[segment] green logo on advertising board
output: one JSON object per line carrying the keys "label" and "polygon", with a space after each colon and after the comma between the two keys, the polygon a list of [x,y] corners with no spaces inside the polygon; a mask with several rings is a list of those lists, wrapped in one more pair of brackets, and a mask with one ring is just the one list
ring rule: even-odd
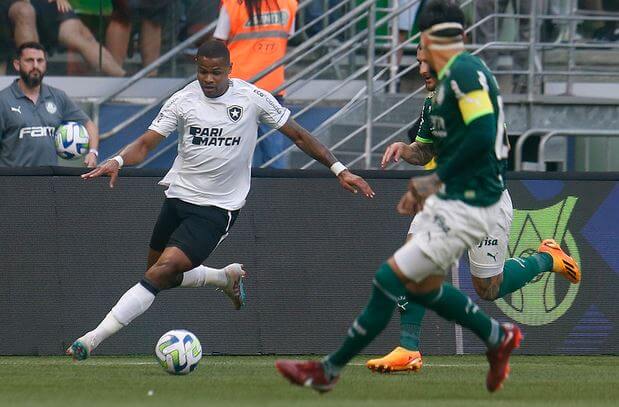
{"label": "green logo on advertising board", "polygon": [[[537,210],[514,210],[514,217],[511,230],[509,244],[509,252],[511,257],[526,257],[535,253],[541,241],[548,238],[555,239],[580,265],[580,255],[574,239],[567,227],[571,214],[577,201],[576,197],[570,196],[550,207]],[[579,289],[579,284],[569,284],[557,281],[557,275],[553,273],[543,273],[518,291],[511,294],[511,300],[499,299],[494,302],[505,314],[519,323],[535,326],[548,324],[560,318],[572,305]]]}

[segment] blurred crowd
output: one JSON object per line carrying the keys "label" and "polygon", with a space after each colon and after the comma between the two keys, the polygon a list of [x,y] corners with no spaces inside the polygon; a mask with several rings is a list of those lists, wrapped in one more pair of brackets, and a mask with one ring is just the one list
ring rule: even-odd
{"label": "blurred crowd", "polygon": [[[81,68],[91,74],[95,72],[109,76],[125,76],[152,62],[160,56],[163,49],[167,49],[219,18],[223,0],[0,0],[0,74],[13,74],[10,63],[17,48],[26,41],[39,41],[52,54],[65,51],[69,60],[73,54],[80,55],[88,68]],[[532,4],[540,4],[539,13],[555,15],[568,14],[575,6],[580,14],[602,15],[606,12],[619,12],[619,0],[476,0],[468,14],[473,23],[492,13],[512,13],[529,14]],[[619,28],[615,21],[597,21],[580,24],[573,38],[586,41],[619,41]],[[312,0],[303,12],[301,21],[296,22],[297,27],[322,17],[327,10],[345,2],[360,3],[355,0]],[[416,16],[426,1],[422,0],[398,17],[399,38],[400,42],[414,32]],[[478,43],[494,40],[499,36],[502,27],[491,22],[482,25],[474,33],[473,40]],[[568,21],[549,21],[544,28],[547,34],[557,41],[567,41],[569,36]],[[521,40],[527,40],[528,20],[520,19],[516,25]],[[69,62],[65,74],[80,74],[79,69],[72,69]],[[139,65],[127,63],[127,59],[135,54]],[[389,6],[389,0],[376,0],[379,6]],[[312,35],[322,26],[318,24],[307,32]],[[278,8],[284,0],[269,0]],[[408,0],[394,0],[396,5],[405,4]],[[342,13],[331,14],[331,22]]]}

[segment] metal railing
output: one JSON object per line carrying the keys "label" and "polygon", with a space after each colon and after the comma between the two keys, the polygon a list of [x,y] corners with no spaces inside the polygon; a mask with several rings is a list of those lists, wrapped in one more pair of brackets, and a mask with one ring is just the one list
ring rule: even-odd
{"label": "metal railing", "polygon": [[[528,50],[529,59],[527,69],[499,71],[505,74],[519,74],[527,76],[527,98],[530,103],[534,99],[536,79],[551,76],[565,75],[567,82],[567,94],[571,94],[572,90],[573,77],[580,76],[618,76],[619,72],[614,69],[599,72],[576,70],[573,51],[577,49],[619,49],[619,44],[579,44],[574,41],[574,23],[570,25],[569,43],[553,43],[537,41],[537,33],[539,29],[539,22],[548,19],[569,21],[571,23],[575,21],[619,21],[617,16],[576,16],[572,15],[560,16],[544,14],[538,14],[536,8],[532,7],[529,15],[511,13],[495,13],[487,16],[478,21],[465,31],[470,32],[477,27],[492,19],[503,18],[517,18],[530,20],[531,33],[529,42],[513,43],[491,42],[481,46],[477,45],[467,46],[475,54],[490,48],[494,50]],[[422,86],[394,105],[344,137],[330,147],[334,150],[365,130],[367,137],[371,138],[371,128],[390,113],[423,90]],[[567,70],[544,70],[539,53],[545,50],[567,48],[568,52]],[[366,148],[364,153],[346,164],[351,166],[364,159],[368,169],[371,154],[405,132],[415,121],[404,124],[401,129],[368,148],[369,143],[366,143]],[[400,77],[418,66],[414,63],[394,76],[395,69],[389,69],[391,77],[384,85],[391,84]],[[606,136],[613,132],[603,132],[580,131],[572,129],[566,134],[588,134],[593,137]],[[414,37],[394,48],[392,43],[389,50],[383,44],[383,49],[387,50],[386,55],[392,55],[399,49],[403,47],[409,47]],[[358,95],[357,103],[370,103],[374,94],[365,87],[366,94]],[[300,168],[308,168],[316,162],[309,161]],[[547,138],[540,145],[543,154]],[[551,133],[548,138],[554,137],[557,133]],[[379,60],[374,64],[381,67]],[[379,75],[373,79],[378,79]]]}
{"label": "metal railing", "polygon": [[[606,138],[607,143],[606,154],[606,170],[610,169],[612,151],[608,146],[608,140],[611,138],[619,138],[619,130],[602,130],[580,129],[547,129],[535,128],[527,131],[520,136],[515,146],[514,167],[516,171],[523,171],[523,147],[525,142],[530,138],[534,136],[540,137],[537,155],[537,170],[544,171],[545,160],[548,142],[555,137],[562,136],[587,138],[584,151],[584,167],[586,172],[590,170],[590,150],[589,142],[590,138]],[[561,170],[565,171],[568,169],[564,166]]]}
{"label": "metal railing", "polygon": [[[124,91],[142,79],[146,78],[150,73],[155,71],[163,65],[171,61],[178,55],[188,49],[193,47],[195,43],[204,37],[213,33],[217,24],[217,20],[204,27],[181,42],[162,55],[150,64],[137,72],[125,81],[119,84],[93,102],[92,111],[92,117],[94,122],[99,126],[100,112],[100,108],[102,104],[110,100]],[[109,131],[101,134],[101,138],[104,139],[122,130],[173,94],[168,92],[160,97],[156,100]],[[183,85],[178,87],[175,91],[180,89],[195,79],[195,73],[184,79]],[[301,11],[309,5],[312,0],[305,0],[298,5],[298,10]],[[297,31],[291,39],[298,35],[304,34],[311,24],[298,31]]]}
{"label": "metal railing", "polygon": [[[322,136],[335,124],[355,109],[363,109],[366,117],[359,127],[335,141],[329,148],[336,151],[355,137],[365,136],[364,151],[346,164],[354,165],[363,160],[365,168],[370,168],[372,154],[392,140],[400,137],[415,122],[402,123],[402,127],[389,136],[376,141],[372,129],[385,121],[388,115],[424,91],[422,86],[401,98],[387,109],[378,113],[373,105],[378,94],[395,93],[397,82],[419,66],[416,62],[398,70],[397,52],[415,50],[418,34],[398,44],[395,38],[398,16],[420,0],[401,1],[399,7],[391,0],[389,8],[379,8],[373,0],[359,1],[347,0],[330,9],[322,16],[299,28],[294,37],[305,39],[282,59],[252,78],[253,83],[284,64],[288,71],[296,71],[275,92],[287,91],[292,92],[302,83],[327,76],[334,71],[338,80],[328,91],[313,100],[292,116],[296,119],[354,81],[364,81],[364,86],[341,108],[313,131],[316,136]],[[574,52],[580,49],[619,49],[619,44],[582,44],[575,41],[572,31],[566,43],[544,42],[540,40],[539,31],[542,22],[550,19],[568,23],[573,31],[576,21],[619,21],[619,16],[576,15],[573,7],[568,15],[553,15],[538,12],[534,6],[529,14],[495,12],[485,16],[466,29],[466,33],[473,34],[482,24],[494,23],[507,18],[518,20],[528,19],[532,31],[528,41],[517,42],[492,41],[482,45],[474,44],[465,46],[474,54],[489,50],[498,51],[519,51],[528,55],[528,65],[496,72],[500,74],[526,76],[527,98],[530,104],[541,89],[540,84],[548,77],[565,76],[568,95],[572,89],[573,78],[587,75],[617,77],[619,73],[615,68],[604,70],[591,71],[576,67]],[[100,106],[193,44],[196,40],[213,31],[215,22],[190,37],[159,58],[155,63],[139,72],[121,86],[110,91],[95,103],[94,119],[98,120]],[[112,136],[128,126],[169,97],[171,92],[164,95],[106,133],[101,138]],[[547,50],[565,50],[568,58],[564,69],[546,69],[543,56]],[[296,148],[294,144],[261,166],[267,167],[283,156],[290,155]],[[171,143],[141,165],[146,165],[177,146]],[[271,130],[258,139],[258,144],[274,134],[276,130]],[[348,65],[350,74],[341,77],[341,65]],[[195,79],[195,74],[184,79],[179,89]],[[310,38],[308,31],[319,26],[323,28]],[[390,36],[377,35],[376,30],[385,28]],[[474,5],[475,0],[466,0],[460,6],[467,7]],[[312,0],[304,0],[298,8],[302,11]],[[337,20],[329,24],[329,16],[342,14]],[[308,168],[316,163],[312,159],[300,167]],[[549,133],[551,129],[532,129]]]}
{"label": "metal railing", "polygon": [[[374,28],[387,24],[420,0],[409,0],[388,13],[382,18],[375,22],[375,0],[366,0],[354,5],[350,5],[347,13],[335,22],[290,52],[284,57],[251,79],[250,82],[255,82],[277,68],[286,65],[289,69],[291,64],[317,51],[327,48],[326,53],[275,89],[273,93],[278,93],[289,88],[301,80],[312,80],[320,76],[325,70],[330,69],[334,63],[367,47],[367,61],[374,60],[371,44],[374,40]],[[347,84],[365,75],[366,87],[369,82],[372,87],[376,77],[368,72],[373,72],[374,64],[366,63],[331,89],[314,100],[291,117],[296,119],[313,107],[318,105]],[[143,162],[140,166],[146,166],[175,147],[174,143],[170,144]],[[355,98],[339,111],[326,122],[331,123],[350,109],[356,99]],[[274,157],[261,167],[267,167],[281,157],[291,152],[294,148],[290,148]],[[256,140],[259,143],[275,134],[276,130],[270,130]],[[327,127],[325,123],[313,131],[313,135],[320,135]],[[347,40],[342,41],[341,36],[349,33],[354,29],[354,34]],[[357,24],[365,20],[369,23],[365,28],[359,28]],[[387,56],[383,56],[374,63],[384,60]]]}

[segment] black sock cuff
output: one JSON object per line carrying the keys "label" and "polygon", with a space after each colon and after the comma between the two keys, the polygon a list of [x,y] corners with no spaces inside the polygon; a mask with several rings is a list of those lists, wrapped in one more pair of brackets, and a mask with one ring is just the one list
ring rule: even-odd
{"label": "black sock cuff", "polygon": [[154,295],[156,296],[161,290],[158,288],[154,286],[154,284],[147,279],[145,278],[143,278],[140,282],[140,284]]}

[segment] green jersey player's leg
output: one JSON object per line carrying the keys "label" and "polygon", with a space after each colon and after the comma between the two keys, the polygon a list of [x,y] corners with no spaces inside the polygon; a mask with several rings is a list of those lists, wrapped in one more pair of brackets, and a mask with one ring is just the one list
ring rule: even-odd
{"label": "green jersey player's leg", "polygon": [[[500,324],[486,314],[468,297],[451,285],[443,282],[447,272],[465,250],[473,248],[489,234],[501,213],[500,199],[504,189],[500,163],[505,152],[497,133],[502,133],[503,123],[502,104],[495,79],[479,59],[464,51],[464,16],[457,4],[442,0],[435,0],[427,5],[420,17],[421,42],[431,68],[438,73],[438,87],[431,104],[432,133],[436,135],[432,148],[437,157],[437,170],[430,175],[413,178],[398,206],[398,212],[407,215],[419,213],[419,231],[382,265],[375,275],[372,294],[367,305],[351,326],[341,347],[321,361],[279,360],[275,365],[282,375],[294,384],[311,387],[319,391],[328,391],[334,386],[342,370],[351,359],[362,351],[388,325],[399,298],[405,296],[409,301],[434,311],[446,320],[454,321],[477,335],[488,346],[487,357],[490,366],[486,379],[486,386],[490,393],[501,388],[510,371],[509,358],[512,351],[520,346],[521,331],[513,324]],[[427,156],[427,148],[416,147],[403,154],[387,150],[382,164],[392,156],[409,160]],[[549,242],[543,250],[554,259],[558,252],[556,244]],[[571,272],[577,272],[577,266],[573,263]]]}
{"label": "green jersey player's leg", "polygon": [[[536,253],[526,258],[520,257],[506,259],[508,251],[508,242],[513,210],[510,194],[505,190],[501,198],[502,210],[489,235],[469,250],[469,261],[473,285],[480,298],[489,301],[493,301],[520,289],[540,274],[547,272],[558,272],[572,283],[579,283],[580,273],[574,260],[565,254],[556,242],[549,240],[540,245]],[[408,301],[403,297],[398,300],[398,310],[400,314],[400,344],[385,356],[367,361],[366,366],[373,371],[384,373],[398,371],[419,371],[423,364],[419,343],[420,339],[421,325],[425,312],[424,308]],[[391,160],[402,158],[414,165],[427,166],[435,154],[433,147],[434,136],[430,118],[432,97],[437,84],[437,78],[429,66],[421,43],[416,51],[420,74],[425,83],[426,90],[430,92],[424,103],[415,133],[409,136],[414,141],[410,144],[398,142],[388,147],[383,158],[383,166]],[[411,238],[415,232],[415,220],[412,221],[407,240]]]}

